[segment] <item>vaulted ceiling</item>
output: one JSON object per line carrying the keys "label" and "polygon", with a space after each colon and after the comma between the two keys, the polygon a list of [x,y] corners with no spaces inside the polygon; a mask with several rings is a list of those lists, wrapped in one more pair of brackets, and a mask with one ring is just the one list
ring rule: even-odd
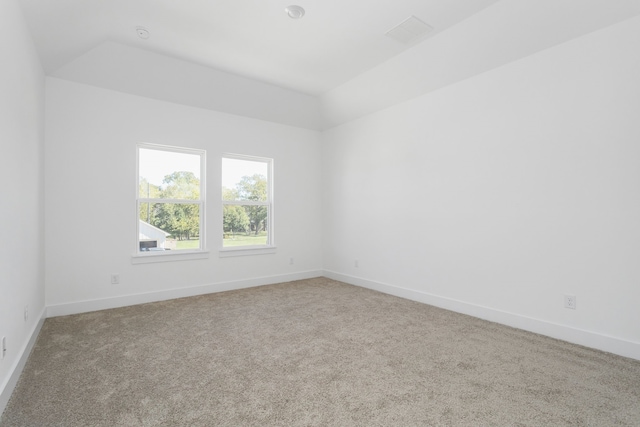
{"label": "vaulted ceiling", "polygon": [[[430,37],[456,24],[498,0],[401,0],[385,1],[353,0],[298,0],[306,12],[302,19],[295,20],[288,17],[284,10],[294,0],[21,0],[27,18],[47,73],[51,73],[107,41],[121,43],[310,94],[318,95],[327,91],[407,49],[411,46],[388,37],[385,33],[413,14],[434,29],[420,40]],[[140,26],[148,30],[149,38],[145,40],[138,37],[135,29]]]}
{"label": "vaulted ceiling", "polygon": [[[50,76],[157,99],[311,129],[325,129],[495,68],[639,14],[640,0],[378,0],[134,0],[19,0],[46,73]],[[391,38],[385,33],[412,16],[429,25],[432,30],[406,44]],[[307,11],[303,18],[295,20],[288,17],[284,10],[294,1]],[[141,39],[136,31],[140,27],[146,28],[149,38]]]}

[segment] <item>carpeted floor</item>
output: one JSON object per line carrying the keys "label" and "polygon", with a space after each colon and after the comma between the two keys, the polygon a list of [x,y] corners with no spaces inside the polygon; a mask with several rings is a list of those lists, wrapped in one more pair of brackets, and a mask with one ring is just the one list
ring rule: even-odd
{"label": "carpeted floor", "polygon": [[640,426],[640,362],[593,350],[323,278],[302,281],[70,316],[47,319],[23,374],[0,421],[1,426],[434,426]]}

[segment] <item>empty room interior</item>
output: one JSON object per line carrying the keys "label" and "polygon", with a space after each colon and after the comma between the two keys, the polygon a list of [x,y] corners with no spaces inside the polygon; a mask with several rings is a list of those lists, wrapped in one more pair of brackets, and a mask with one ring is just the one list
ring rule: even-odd
{"label": "empty room interior", "polygon": [[640,425],[640,0],[485,0],[283,1],[57,0],[1,0],[0,5],[0,121],[3,243],[0,247],[0,426],[414,425],[573,425],[577,426]]}

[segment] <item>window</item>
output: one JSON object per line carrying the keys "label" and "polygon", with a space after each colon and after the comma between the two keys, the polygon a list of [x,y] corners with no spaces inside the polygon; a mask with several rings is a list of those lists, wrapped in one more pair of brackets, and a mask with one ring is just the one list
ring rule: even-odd
{"label": "window", "polygon": [[273,247],[273,218],[272,159],[227,154],[222,159],[222,197],[223,219],[223,249],[242,249],[265,248]]}
{"label": "window", "polygon": [[201,150],[146,144],[138,144],[137,235],[136,254],[141,255],[163,255],[174,254],[178,251],[194,252],[204,250],[205,170],[205,152]]}

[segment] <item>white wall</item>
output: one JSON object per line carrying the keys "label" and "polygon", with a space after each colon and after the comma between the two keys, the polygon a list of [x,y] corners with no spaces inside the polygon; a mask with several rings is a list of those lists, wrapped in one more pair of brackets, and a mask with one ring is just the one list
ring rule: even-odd
{"label": "white wall", "polygon": [[[369,115],[323,133],[324,195],[324,264],[330,276],[405,296],[640,359],[640,219],[640,54],[640,18],[634,18],[388,109]],[[577,295],[577,310],[563,309],[563,294]]]}
{"label": "white wall", "polygon": [[601,28],[627,19],[640,13],[640,1],[636,0],[510,0],[497,2],[452,27],[441,32],[322,95],[321,100],[325,128],[338,125],[488,71]]}
{"label": "white wall", "polygon": [[[5,336],[7,341],[7,354],[0,362],[0,414],[4,408],[16,380],[20,370],[21,356],[38,326],[44,309],[43,238],[43,194],[42,153],[44,114],[44,75],[18,5],[14,0],[2,0],[0,4],[0,48],[2,64],[0,68],[0,156],[2,163],[0,170],[1,195],[0,200],[0,221],[2,228],[0,250],[0,337]],[[24,321],[24,308],[29,305],[29,319]]]}
{"label": "white wall", "polygon": [[320,129],[320,103],[316,97],[255,80],[141,49],[110,41],[106,41],[48,75],[55,77],[160,100],[214,110],[309,129]]}
{"label": "white wall", "polygon": [[[231,288],[321,274],[321,212],[320,149],[318,132],[136,96],[48,77],[46,95],[46,168],[46,272],[47,304],[51,309],[50,314],[61,314]],[[211,251],[209,259],[135,265],[131,262],[136,234],[135,192],[136,188],[136,145],[139,141],[207,150],[207,246]],[[220,165],[223,152],[274,158],[276,254],[228,258],[219,258],[218,251],[221,242]],[[97,223],[103,227],[105,236],[88,236],[79,232]],[[109,278],[112,273],[120,274],[120,284],[112,285]]]}

